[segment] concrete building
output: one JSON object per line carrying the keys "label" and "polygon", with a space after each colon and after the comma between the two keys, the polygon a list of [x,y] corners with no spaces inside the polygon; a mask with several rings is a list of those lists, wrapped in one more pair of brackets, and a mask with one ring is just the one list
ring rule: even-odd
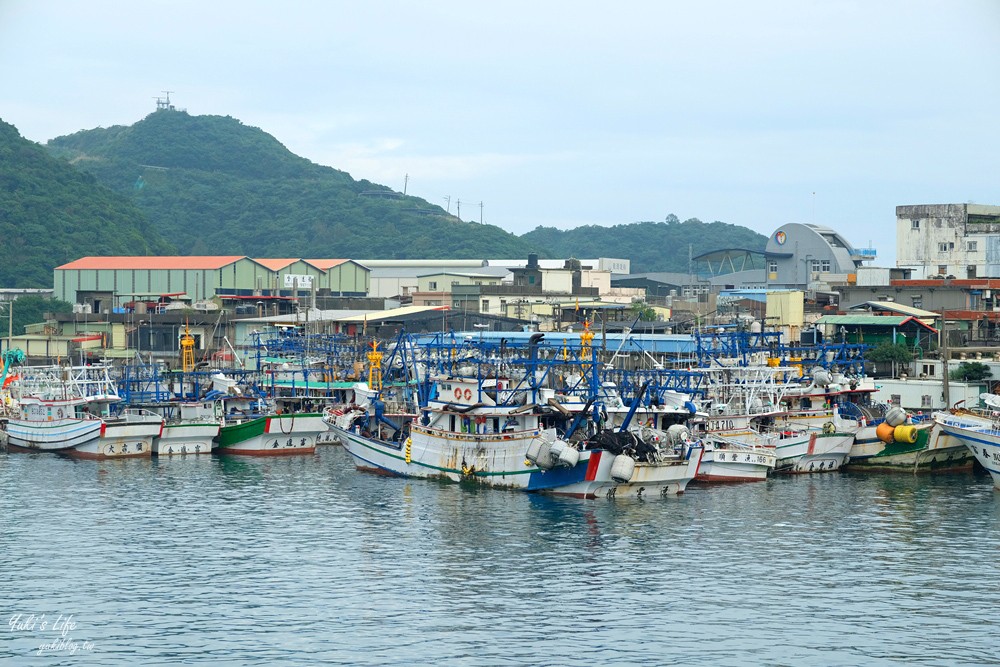
{"label": "concrete building", "polygon": [[[390,299],[397,298],[406,303],[419,288],[419,276],[437,272],[474,273],[509,278],[513,269],[525,268],[525,259],[402,259],[398,260],[374,259],[363,259],[358,262],[370,270],[370,296]],[[628,273],[631,263],[625,259],[603,258],[578,260],[556,259],[539,259],[535,258],[538,268],[548,270],[562,270],[568,261],[579,262],[580,270],[613,273]]]}
{"label": "concrete building", "polygon": [[853,282],[863,262],[874,260],[877,254],[874,249],[856,249],[839,234],[829,227],[811,224],[790,223],[782,226],[771,235],[765,249],[767,259],[766,280],[768,288],[805,289],[829,289],[829,284]]}
{"label": "concrete building", "polygon": [[967,279],[987,277],[1000,277],[1000,207],[974,204],[945,204],[941,205],[909,205],[896,207],[897,268],[910,270],[912,279],[940,277]]}

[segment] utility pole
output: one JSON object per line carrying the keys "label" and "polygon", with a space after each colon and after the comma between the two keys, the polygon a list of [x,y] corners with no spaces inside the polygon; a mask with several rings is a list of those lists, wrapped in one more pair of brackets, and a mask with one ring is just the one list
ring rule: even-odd
{"label": "utility pole", "polygon": [[461,201],[459,198],[456,202],[457,207],[457,211],[456,216],[460,219],[461,219],[460,210]]}
{"label": "utility pole", "polygon": [[484,206],[482,201],[479,202],[480,214],[480,223],[482,226],[483,222],[483,206]]}
{"label": "utility pole", "polygon": [[7,346],[8,351],[12,349],[12,342],[13,320],[13,307],[14,299],[11,299],[8,303],[8,311],[9,320]]}
{"label": "utility pole", "polygon": [[404,174],[404,188],[403,193],[405,196],[407,192],[408,178],[408,174]]}
{"label": "utility pole", "polygon": [[449,215],[450,213],[450,202],[451,198],[450,195],[449,195],[442,197],[445,199],[446,203],[446,211]]}
{"label": "utility pole", "polygon": [[941,351],[943,379],[943,397],[945,405],[945,409],[949,409],[951,405],[950,398],[949,360],[950,354],[948,347],[948,337],[946,317],[946,310],[942,307],[941,316],[941,326],[940,330],[941,340]]}

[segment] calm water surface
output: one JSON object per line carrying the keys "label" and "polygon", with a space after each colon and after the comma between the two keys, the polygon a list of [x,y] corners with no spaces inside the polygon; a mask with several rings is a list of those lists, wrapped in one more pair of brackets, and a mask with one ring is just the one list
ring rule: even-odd
{"label": "calm water surface", "polygon": [[833,474],[727,487],[692,487],[680,498],[645,501],[576,501],[358,474],[340,447],[326,447],[313,456],[272,460],[210,457],[145,461],[75,461],[52,455],[0,454],[0,663],[14,665],[315,665],[888,665],[892,664],[981,665],[1000,663],[1000,635],[995,618],[1000,607],[1000,498],[987,477]]}

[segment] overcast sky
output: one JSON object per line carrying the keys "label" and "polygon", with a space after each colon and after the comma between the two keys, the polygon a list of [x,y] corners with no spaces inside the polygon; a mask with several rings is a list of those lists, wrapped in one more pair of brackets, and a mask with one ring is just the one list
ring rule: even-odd
{"label": "overcast sky", "polygon": [[467,220],[482,220],[519,234],[540,225],[566,228],[664,219],[668,215],[737,224],[768,234],[788,222],[814,222],[838,229],[854,246],[878,248],[881,266],[895,260],[895,205],[932,203],[1000,204],[1000,0],[716,1],[521,2],[233,1],[0,0],[0,117],[38,143],[83,129],[135,123],[151,112],[163,90],[188,113],[228,115],[268,132],[300,156],[403,191],[448,208]]}

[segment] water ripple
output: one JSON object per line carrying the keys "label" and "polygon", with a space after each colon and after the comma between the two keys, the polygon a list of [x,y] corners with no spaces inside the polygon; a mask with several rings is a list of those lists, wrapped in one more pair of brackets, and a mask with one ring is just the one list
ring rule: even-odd
{"label": "water ripple", "polygon": [[[1000,659],[990,628],[998,601],[996,552],[1000,545],[1000,502],[988,479],[966,475],[936,477],[841,475],[787,478],[730,487],[692,487],[681,498],[586,502],[418,481],[379,478],[354,472],[344,451],[330,446],[311,456],[275,460],[207,457],[148,461],[87,462],[42,455],[0,455],[0,554],[5,575],[0,582],[0,610],[11,616],[46,615],[48,628],[0,629],[0,660],[13,664],[414,665],[656,665],[803,665],[990,664]],[[44,646],[63,637],[50,623],[72,613],[75,625],[66,635],[77,645]]]}

